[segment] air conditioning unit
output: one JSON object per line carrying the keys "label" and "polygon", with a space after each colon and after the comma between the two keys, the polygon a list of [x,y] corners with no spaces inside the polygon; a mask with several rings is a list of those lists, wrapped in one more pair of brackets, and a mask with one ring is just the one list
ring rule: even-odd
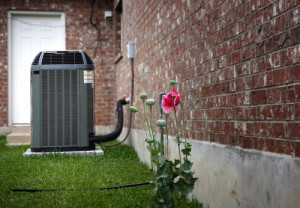
{"label": "air conditioning unit", "polygon": [[94,65],[89,56],[83,51],[42,51],[33,60],[31,68],[31,97],[32,101],[31,130],[31,152],[52,151],[61,151],[88,150],[91,148],[89,144],[89,135],[93,133],[93,79]]}

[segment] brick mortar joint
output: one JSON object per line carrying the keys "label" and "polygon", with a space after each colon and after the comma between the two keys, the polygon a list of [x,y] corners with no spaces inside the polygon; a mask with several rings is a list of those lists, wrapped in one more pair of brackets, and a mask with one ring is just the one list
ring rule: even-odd
{"label": "brick mortar joint", "polygon": [[[246,30],[242,33],[236,34],[238,35],[233,36],[226,40],[227,41],[231,40],[242,35],[247,32],[253,30],[253,28],[255,28],[263,25],[264,24],[271,22],[273,19],[273,18],[277,18],[280,16],[284,15],[295,8],[297,8],[297,6],[295,6],[287,10],[284,11],[284,12],[274,16],[270,19],[260,24],[253,26],[253,27]],[[214,34],[215,35],[210,36],[203,40],[203,42],[210,38],[214,36],[217,36],[219,32],[224,30],[227,29],[232,26],[236,23],[244,19],[249,16],[254,14],[254,13],[258,11],[256,9],[255,12],[251,13],[244,17],[228,25],[221,30]],[[201,21],[202,18],[200,19],[189,27],[182,31],[181,32],[179,35],[187,31],[195,25],[197,24],[197,22]],[[213,24],[217,21],[223,17],[224,19],[225,17],[221,16],[221,17],[217,19],[210,24],[205,27],[208,27]],[[161,41],[171,34],[178,26],[175,28],[163,38],[161,38]],[[269,3],[260,9],[261,10],[262,10],[274,2],[271,2]],[[190,17],[183,22],[180,24],[184,24],[185,21],[188,21],[189,18],[191,18],[192,14]],[[269,37],[273,37],[275,35],[281,34],[279,33],[281,32],[274,34],[271,36]],[[203,18],[207,16],[212,13],[212,12],[203,17]],[[246,3],[247,2],[245,2],[241,4],[241,6]],[[188,41],[189,40],[185,40],[183,43]],[[215,46],[217,46],[222,43],[224,42],[222,42]],[[297,26],[297,25],[293,27],[292,28],[298,27]],[[287,28],[284,32],[288,30]],[[268,38],[263,39],[264,40]],[[164,45],[161,46],[164,47]],[[245,47],[248,45],[244,46]],[[174,49],[176,49],[175,47]]]}
{"label": "brick mortar joint", "polygon": [[[259,74],[269,73],[275,71],[276,71],[287,68],[294,67],[299,65],[299,63],[294,63],[296,64],[292,64],[280,67],[274,68],[259,72],[248,74],[236,77],[231,79],[223,80],[219,82],[211,83],[213,84],[208,84],[200,86],[201,87],[205,87],[214,85],[219,84],[225,83],[229,81],[232,81],[237,80],[242,78],[251,77],[255,75],[261,75]],[[197,76],[193,77],[193,79],[197,79],[199,77],[205,76],[208,74],[212,74],[222,69],[227,69],[225,68],[221,68],[219,69],[214,71],[210,71],[204,74]],[[269,88],[268,85],[267,87],[259,88],[252,88],[254,89],[258,89]],[[234,65],[238,65],[244,62],[240,62]],[[293,82],[294,83],[289,85],[293,85],[299,82]],[[249,90],[241,90],[243,91],[239,91],[237,92],[247,91]],[[193,89],[197,89],[198,87],[194,88],[190,88]],[[287,84],[283,84],[281,85],[285,85]],[[189,69],[185,70],[188,71]],[[275,87],[279,85],[274,86]],[[184,73],[183,71],[182,73]],[[180,72],[179,74],[181,74]],[[188,79],[187,81],[189,81]]]}

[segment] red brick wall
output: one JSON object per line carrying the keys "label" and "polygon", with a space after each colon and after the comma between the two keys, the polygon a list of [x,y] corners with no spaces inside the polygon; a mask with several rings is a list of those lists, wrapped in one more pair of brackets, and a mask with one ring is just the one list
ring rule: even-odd
{"label": "red brick wall", "polygon": [[[127,41],[133,40],[135,44],[135,94],[134,105],[141,107],[138,96],[139,92],[146,91],[157,100],[158,93],[171,91],[168,85],[169,80],[174,79],[179,83],[176,87],[181,95],[181,100],[186,109],[188,134],[189,138],[202,141],[207,141],[250,149],[272,152],[300,157],[300,5],[299,0],[237,0],[233,1],[203,0],[170,1],[152,0],[150,1],[123,1],[123,10],[124,48]],[[115,65],[116,69],[117,96],[130,93],[130,64],[126,56],[126,48],[122,59]],[[138,116],[135,116],[133,124],[134,129],[142,129]]]}
{"label": "red brick wall", "polygon": [[7,45],[8,47],[7,30],[7,14],[4,8],[3,9],[1,5],[0,10],[0,126],[6,126],[8,123],[8,59],[7,55],[8,51]]}
{"label": "red brick wall", "polygon": [[112,11],[113,7],[113,2],[108,0],[97,0],[95,4],[93,23],[97,17],[99,21],[97,24],[100,30],[100,35],[98,38],[98,32],[90,23],[90,15],[92,4],[92,0],[74,0],[44,1],[41,0],[37,1],[1,1],[0,4],[0,126],[8,126],[8,64],[7,21],[7,11],[12,10],[49,11],[64,11],[66,19],[66,49],[75,50],[84,50],[90,55],[94,62],[95,66],[95,125],[112,125],[114,122],[114,111],[116,103],[114,99],[115,89],[115,75],[113,65],[112,36],[112,21],[106,21],[104,18],[104,10]]}

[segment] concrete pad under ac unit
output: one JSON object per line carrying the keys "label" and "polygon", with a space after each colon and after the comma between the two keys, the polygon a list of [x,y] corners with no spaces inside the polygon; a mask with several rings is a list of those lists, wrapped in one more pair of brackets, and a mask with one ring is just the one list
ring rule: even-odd
{"label": "concrete pad under ac unit", "polygon": [[22,155],[25,157],[36,156],[51,155],[49,154],[56,155],[92,155],[90,156],[96,155],[100,155],[104,154],[104,152],[101,148],[97,146],[96,148],[95,146],[95,150],[81,151],[68,151],[48,152],[32,152],[30,148]]}

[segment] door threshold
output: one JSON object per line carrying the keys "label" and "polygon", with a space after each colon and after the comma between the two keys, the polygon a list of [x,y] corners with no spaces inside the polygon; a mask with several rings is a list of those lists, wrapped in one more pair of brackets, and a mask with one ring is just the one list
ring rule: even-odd
{"label": "door threshold", "polygon": [[12,124],[12,127],[26,127],[31,126],[31,124]]}

